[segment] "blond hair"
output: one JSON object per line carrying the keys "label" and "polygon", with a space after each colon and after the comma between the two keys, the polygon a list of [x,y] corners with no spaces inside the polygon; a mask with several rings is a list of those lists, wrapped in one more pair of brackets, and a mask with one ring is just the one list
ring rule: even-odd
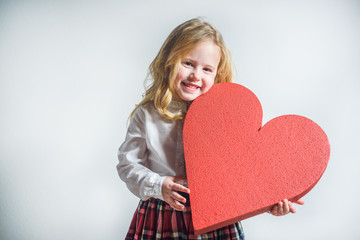
{"label": "blond hair", "polygon": [[161,115],[167,119],[172,120],[184,119],[185,113],[181,112],[175,114],[167,110],[167,107],[170,103],[174,94],[174,82],[178,73],[179,66],[184,57],[188,54],[201,42],[207,40],[213,41],[220,49],[221,55],[214,83],[227,82],[232,82],[233,78],[233,65],[230,52],[227,48],[220,33],[213,26],[199,18],[194,18],[183,23],[175,28],[170,34],[163,44],[159,52],[150,65],[148,75],[152,80],[151,84],[147,87],[143,100],[136,106],[130,116],[131,119],[137,108],[149,102],[153,102],[154,106]]}

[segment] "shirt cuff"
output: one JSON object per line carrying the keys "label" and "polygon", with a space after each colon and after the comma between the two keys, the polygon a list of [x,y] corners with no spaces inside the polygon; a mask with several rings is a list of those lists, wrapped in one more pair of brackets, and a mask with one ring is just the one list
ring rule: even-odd
{"label": "shirt cuff", "polygon": [[142,199],[145,200],[146,200],[152,197],[153,198],[157,198],[163,200],[162,189],[162,184],[166,176],[160,176],[156,174],[154,174],[148,178],[146,186]]}
{"label": "shirt cuff", "polygon": [[162,177],[160,177],[159,180],[159,184],[155,184],[158,185],[158,189],[160,190],[158,190],[160,194],[157,196],[155,197],[161,200],[165,200],[163,199],[162,190],[162,186],[163,182],[166,177],[164,176]]}

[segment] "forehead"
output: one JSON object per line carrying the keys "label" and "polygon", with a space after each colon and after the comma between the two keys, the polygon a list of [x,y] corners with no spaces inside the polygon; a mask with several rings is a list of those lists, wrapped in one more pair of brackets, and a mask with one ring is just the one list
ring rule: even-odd
{"label": "forehead", "polygon": [[207,63],[212,65],[216,65],[219,63],[221,55],[220,47],[212,41],[210,40],[206,40],[208,41],[203,41],[195,45],[193,49],[187,54],[186,53],[185,58],[189,58],[191,60],[198,61],[202,63]]}

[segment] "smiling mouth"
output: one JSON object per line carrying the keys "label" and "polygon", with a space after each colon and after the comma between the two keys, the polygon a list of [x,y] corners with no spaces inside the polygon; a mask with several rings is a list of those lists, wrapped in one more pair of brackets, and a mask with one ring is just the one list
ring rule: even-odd
{"label": "smiling mouth", "polygon": [[198,86],[190,83],[182,82],[181,83],[181,84],[190,89],[195,90],[201,87]]}

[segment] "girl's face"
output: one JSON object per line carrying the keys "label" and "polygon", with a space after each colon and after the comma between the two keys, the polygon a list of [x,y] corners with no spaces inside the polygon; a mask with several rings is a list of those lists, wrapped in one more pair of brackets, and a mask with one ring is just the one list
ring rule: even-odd
{"label": "girl's face", "polygon": [[209,40],[198,43],[196,46],[182,61],[180,64],[178,72],[174,82],[175,98],[179,100],[192,101],[199,96],[207,92],[212,86],[217,73],[218,64],[219,64],[221,55],[219,47],[210,40]]}

